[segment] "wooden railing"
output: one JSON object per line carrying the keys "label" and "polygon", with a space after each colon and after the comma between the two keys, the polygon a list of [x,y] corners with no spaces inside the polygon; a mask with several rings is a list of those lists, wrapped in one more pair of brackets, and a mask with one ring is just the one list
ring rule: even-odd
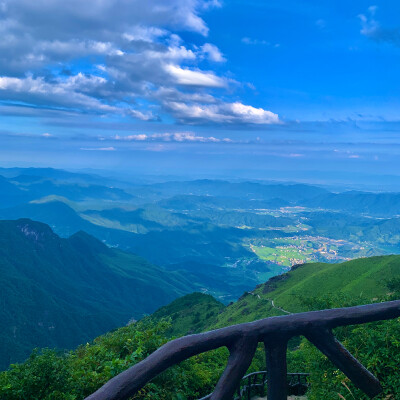
{"label": "wooden railing", "polygon": [[127,400],[135,394],[149,381],[168,368],[195,355],[226,346],[230,353],[226,368],[211,395],[210,400],[232,400],[243,376],[249,367],[259,342],[263,342],[265,346],[267,367],[267,400],[287,400],[287,375],[286,354],[288,340],[294,336],[303,335],[334,363],[355,385],[371,398],[383,391],[379,381],[338,342],[331,331],[337,327],[390,319],[400,317],[400,300],[395,301],[345,308],[308,312],[269,318],[176,339],[165,344],[145,359],[112,379],[85,400]]}

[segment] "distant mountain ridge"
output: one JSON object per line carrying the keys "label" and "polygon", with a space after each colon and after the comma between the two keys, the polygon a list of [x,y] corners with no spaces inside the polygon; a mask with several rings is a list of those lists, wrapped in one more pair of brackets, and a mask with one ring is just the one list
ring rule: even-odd
{"label": "distant mountain ridge", "polygon": [[[91,174],[71,172],[49,168],[14,168],[8,169],[0,168],[0,190],[5,195],[0,201],[0,207],[9,207],[17,203],[26,202],[50,195],[64,196],[71,200],[79,201],[90,198],[99,198],[112,200],[131,201],[135,198],[135,203],[151,202],[159,201],[161,206],[181,209],[186,207],[190,208],[197,203],[202,205],[223,206],[224,199],[229,199],[239,205],[246,201],[247,206],[263,208],[293,205],[328,209],[381,216],[387,217],[400,214],[400,193],[390,192],[382,193],[355,191],[344,191],[337,194],[320,187],[307,184],[277,184],[257,182],[232,182],[224,180],[201,179],[190,181],[175,181],[140,185],[131,183],[129,193],[125,190],[129,184]],[[6,200],[10,195],[14,202]]]}
{"label": "distant mountain ridge", "polygon": [[306,200],[303,204],[310,207],[322,207],[328,209],[339,210],[361,214],[374,215],[378,216],[391,217],[396,215],[400,215],[400,193],[394,193],[390,192],[384,193],[377,193],[354,191],[348,191],[340,193],[329,193],[323,194],[311,199]]}
{"label": "distant mountain ridge", "polygon": [[237,298],[242,292],[298,263],[314,261],[338,261],[363,256],[400,253],[400,218],[393,218],[399,207],[399,193],[372,193],[354,192],[332,193],[320,187],[293,183],[282,184],[262,182],[203,179],[144,184],[113,182],[111,178],[52,169],[0,169],[0,189],[4,194],[0,198],[0,219],[30,218],[48,224],[56,234],[66,238],[81,230],[86,232],[110,246],[137,254],[171,271],[180,271],[201,288],[226,303]]}
{"label": "distant mountain ridge", "polygon": [[233,182],[222,180],[201,179],[203,180],[165,182],[157,184],[147,185],[148,188],[161,193],[168,194],[169,198],[175,195],[191,195],[202,196],[229,197],[250,200],[271,200],[277,198],[281,198],[288,201],[289,200],[307,199],[322,195],[329,193],[327,190],[319,187],[305,184],[268,184],[252,182]]}
{"label": "distant mountain ridge", "polygon": [[[120,200],[125,201],[133,199],[133,196],[122,189],[118,187],[113,187],[109,180],[84,174],[78,174],[60,170],[48,169],[14,169],[8,170],[0,168],[0,190],[4,195],[0,200],[0,207],[7,207],[29,201],[36,200],[49,195],[63,196],[75,201],[79,201],[99,198],[111,200]],[[14,201],[5,201],[9,196],[13,196]]]}
{"label": "distant mountain ridge", "polygon": [[[43,203],[29,203],[6,209],[0,209],[0,219],[17,219],[27,217],[50,225],[57,234],[63,237],[68,237],[80,230],[84,231],[107,243],[108,245],[138,254],[157,265],[165,266],[171,271],[177,268],[185,271],[186,275],[203,287],[210,287],[214,290],[229,293],[234,297],[240,294],[246,287],[257,283],[252,276],[245,277],[241,274],[232,278],[226,276],[226,269],[219,266],[213,262],[226,262],[225,256],[255,256],[246,249],[231,243],[235,237],[244,233],[241,229],[216,227],[205,223],[199,224],[189,224],[190,219],[183,215],[179,216],[165,210],[158,216],[159,221],[150,213],[156,206],[131,212],[110,209],[100,212],[94,211],[87,214],[93,218],[97,215],[106,216],[123,214],[142,224],[144,231],[142,235],[123,230],[97,225],[83,218],[65,203],[58,201],[51,201]],[[161,226],[162,221],[171,221],[184,224],[184,229],[175,230],[170,226]],[[156,226],[163,227],[164,231],[159,230],[147,232],[145,228]],[[206,274],[203,270],[210,266],[214,267],[213,272],[209,269]],[[197,268],[190,268],[193,264]]]}

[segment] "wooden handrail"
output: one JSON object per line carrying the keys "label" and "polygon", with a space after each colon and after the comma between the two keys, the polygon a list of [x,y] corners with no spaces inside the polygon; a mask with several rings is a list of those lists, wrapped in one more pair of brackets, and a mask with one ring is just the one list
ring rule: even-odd
{"label": "wooden handrail", "polygon": [[252,360],[259,342],[265,343],[267,363],[267,395],[269,400],[287,400],[287,394],[286,374],[287,376],[286,358],[287,342],[291,337],[303,335],[334,363],[353,383],[371,398],[382,392],[380,382],[340,344],[332,334],[332,329],[337,327],[391,319],[400,317],[400,300],[345,308],[316,311],[273,317],[179,338],[165,344],[145,359],[113,378],[85,400],[127,400],[139,391],[145,384],[168,368],[195,355],[222,347],[228,347],[230,354],[227,366],[209,400],[231,400]]}

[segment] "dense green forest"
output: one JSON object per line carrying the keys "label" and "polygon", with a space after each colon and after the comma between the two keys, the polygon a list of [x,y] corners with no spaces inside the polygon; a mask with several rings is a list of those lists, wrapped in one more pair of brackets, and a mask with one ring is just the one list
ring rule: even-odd
{"label": "dense green forest", "polygon": [[[82,399],[115,375],[141,360],[171,338],[255,319],[292,312],[347,306],[396,299],[400,296],[400,256],[391,256],[357,260],[340,264],[311,264],[300,266],[285,274],[270,280],[244,295],[236,302],[225,307],[211,296],[197,293],[184,296],[163,307],[148,317],[102,336],[69,352],[46,349],[34,351],[25,363],[12,365],[9,370],[0,374],[0,393],[3,400],[32,399],[62,399],[75,400]],[[336,329],[335,334],[356,357],[382,381],[384,392],[380,399],[397,399],[400,395],[400,374],[397,367],[400,360],[399,346],[400,320],[394,320]],[[196,399],[210,392],[224,368],[228,355],[225,349],[215,351],[194,357],[168,370],[146,386],[134,399]],[[309,371],[311,386],[308,397],[312,400],[345,398],[343,399],[367,399],[364,395],[353,386],[349,380],[304,339],[297,339],[290,343],[288,354],[289,372]],[[264,369],[263,349],[260,345],[250,371]]]}
{"label": "dense green forest", "polygon": [[132,319],[138,319],[177,297],[195,290],[196,286],[181,274],[174,272],[165,273],[162,269],[133,254],[110,248],[91,236],[83,232],[79,232],[67,239],[60,238],[47,225],[25,219],[13,221],[0,221],[0,287],[1,297],[0,320],[0,368],[4,369],[12,362],[21,361],[28,356],[35,346],[45,347],[52,346],[63,348],[72,348],[110,330],[125,324]]}

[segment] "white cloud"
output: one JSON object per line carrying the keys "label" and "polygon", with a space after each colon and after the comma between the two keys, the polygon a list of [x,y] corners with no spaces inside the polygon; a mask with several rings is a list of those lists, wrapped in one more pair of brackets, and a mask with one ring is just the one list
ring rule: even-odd
{"label": "white cloud", "polygon": [[262,108],[257,108],[243,104],[239,102],[231,103],[221,103],[212,105],[196,104],[190,104],[175,102],[171,102],[169,106],[172,112],[176,114],[178,118],[185,122],[193,122],[205,123],[210,122],[234,124],[277,124],[281,123],[277,114],[273,113]]}
{"label": "white cloud", "polygon": [[149,137],[145,134],[138,134],[136,135],[132,135],[124,136],[116,135],[112,138],[119,141],[146,141],[148,138]]}
{"label": "white cloud", "polygon": [[213,8],[217,8],[222,7],[222,5],[221,1],[217,0],[205,0],[202,5],[203,8],[206,9]]}
{"label": "white cloud", "polygon": [[117,150],[113,147],[103,147],[101,148],[80,148],[80,150],[85,151],[115,151]]}
{"label": "white cloud", "polygon": [[134,26],[129,29],[129,31],[123,33],[122,36],[125,39],[129,41],[142,41],[152,43],[157,39],[164,36],[169,35],[167,30],[155,27],[149,27],[138,25],[140,26]]}
{"label": "white cloud", "polygon": [[205,43],[201,48],[203,53],[212,61],[217,62],[225,62],[226,60],[223,55],[220,51],[217,46],[214,45],[209,43]]}
{"label": "white cloud", "polygon": [[183,92],[178,90],[174,88],[168,88],[161,86],[154,94],[157,98],[165,104],[176,101],[181,102],[192,102],[208,104],[215,104],[217,101],[215,97],[210,94],[206,93],[197,90],[193,92],[186,92],[188,91]]}
{"label": "white cloud", "polygon": [[261,108],[257,108],[250,106],[237,102],[236,102],[229,105],[229,107],[232,111],[232,115],[239,117],[242,122],[246,122],[258,124],[263,124],[280,123],[278,115],[273,113],[270,111],[265,110]]}
{"label": "white cloud", "polygon": [[379,29],[379,24],[374,18],[377,8],[376,6],[370,6],[368,9],[368,14],[361,14],[358,16],[361,21],[362,27],[360,33],[368,37],[372,37],[376,34]]}
{"label": "white cloud", "polygon": [[49,61],[56,56],[71,56],[75,57],[84,56],[89,54],[94,55],[123,55],[122,51],[115,47],[115,45],[109,42],[105,42],[90,40],[83,40],[73,39],[68,41],[62,41],[58,40],[52,41],[46,41],[38,42],[36,46],[32,50],[30,57],[38,57],[44,60],[47,58]]}
{"label": "white cloud", "polygon": [[220,142],[228,143],[233,141],[228,138],[219,139],[212,136],[206,137],[197,135],[192,132],[177,132],[173,133],[141,134],[122,136],[116,135],[112,138],[113,140],[131,142],[188,142],[211,143],[222,143]]}
{"label": "white cloud", "polygon": [[281,47],[279,43],[272,43],[266,40],[256,39],[251,38],[247,37],[243,37],[241,40],[242,43],[248,45],[258,45],[269,46],[275,48]]}
{"label": "white cloud", "polygon": [[147,111],[148,112],[144,112],[137,110],[133,109],[129,109],[128,112],[133,117],[143,121],[149,121],[156,120],[159,118],[156,116],[151,112]]}
{"label": "white cloud", "polygon": [[103,103],[98,99],[83,92],[87,91],[90,92],[96,84],[105,83],[104,78],[90,76],[86,77],[81,74],[77,75],[64,80],[58,80],[55,82],[46,82],[43,77],[35,78],[31,76],[24,78],[0,77],[0,99],[4,99],[18,101],[28,101],[34,104],[47,104],[50,98],[52,107],[78,108],[84,111],[90,111],[104,113],[116,113],[120,112],[119,108]]}
{"label": "white cloud", "polygon": [[166,51],[146,51],[143,55],[147,58],[159,59],[166,62],[171,61],[178,62],[184,60],[196,60],[196,54],[191,50],[183,46],[169,46]]}
{"label": "white cloud", "polygon": [[384,42],[392,44],[400,47],[400,30],[396,28],[383,28],[380,24],[375,18],[378,8],[378,7],[374,5],[369,7],[366,14],[361,14],[358,16],[361,22],[361,28],[360,33],[365,36],[377,42]]}
{"label": "white cloud", "polygon": [[217,88],[226,86],[226,82],[221,78],[217,77],[214,73],[210,72],[206,72],[198,70],[191,70],[186,68],[182,68],[175,65],[169,64],[165,66],[165,70],[173,77],[178,84],[183,85],[194,86],[213,87]]}
{"label": "white cloud", "polygon": [[298,153],[292,153],[288,154],[288,157],[291,158],[295,158],[304,157],[304,154]]}
{"label": "white cloud", "polygon": [[269,42],[265,40],[254,39],[247,37],[243,37],[241,40],[242,43],[249,45],[270,45],[270,42]]}
{"label": "white cloud", "polygon": [[[214,137],[208,137],[198,136],[193,133],[189,132],[184,132],[182,133],[177,133],[169,134],[169,133],[158,135],[161,139],[166,141],[187,142],[211,142],[216,143],[221,141],[221,140]],[[152,136],[156,137],[158,136],[154,135]]]}
{"label": "white cloud", "polygon": [[[229,94],[237,82],[213,71],[201,69],[203,60],[208,60],[209,69],[227,60],[215,44],[207,42],[204,38],[208,33],[208,28],[201,15],[205,10],[222,6],[219,0],[107,0],[69,0],[64,2],[53,0],[0,0],[0,37],[0,100],[24,103],[25,107],[19,110],[20,114],[33,115],[36,110],[54,110],[76,114],[117,114],[144,121],[160,121],[160,116],[169,113],[178,121],[199,122],[228,123],[273,123],[276,114],[239,103],[228,103],[220,99],[222,89]],[[176,33],[187,30],[198,34],[205,42],[201,46],[186,42]],[[97,60],[91,65],[82,65],[81,58]]]}

